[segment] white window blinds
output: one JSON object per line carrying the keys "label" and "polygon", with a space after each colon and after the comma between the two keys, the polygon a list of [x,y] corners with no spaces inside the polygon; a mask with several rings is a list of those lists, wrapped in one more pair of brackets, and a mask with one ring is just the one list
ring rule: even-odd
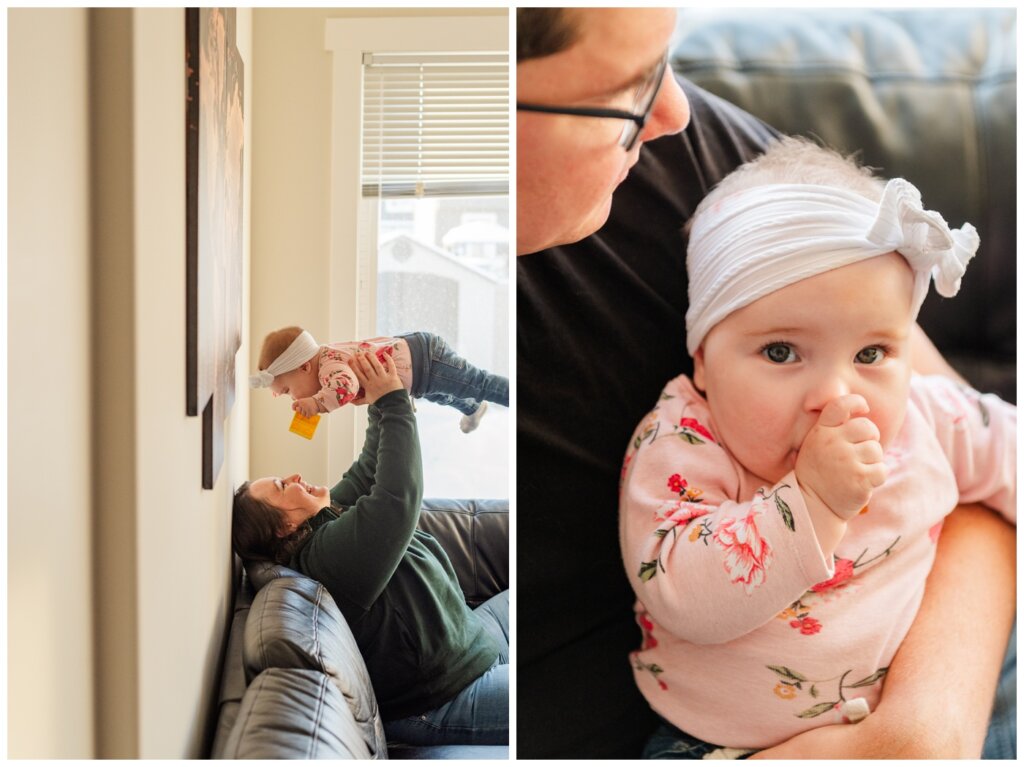
{"label": "white window blinds", "polygon": [[507,53],[367,54],[363,58],[362,192],[364,197],[407,197],[508,194],[509,180],[509,62]]}

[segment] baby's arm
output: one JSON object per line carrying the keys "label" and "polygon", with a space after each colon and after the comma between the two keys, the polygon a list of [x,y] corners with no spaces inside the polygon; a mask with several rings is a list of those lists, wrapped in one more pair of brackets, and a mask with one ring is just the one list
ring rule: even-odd
{"label": "baby's arm", "polygon": [[621,500],[620,534],[625,567],[635,592],[654,621],[681,638],[699,644],[723,643],[744,635],[771,620],[814,585],[833,577],[833,559],[822,551],[796,478],[792,471],[773,487],[762,487],[737,502],[742,474],[731,457],[696,419],[683,417],[679,397],[669,397],[638,429],[626,460]]}
{"label": "baby's arm", "polygon": [[983,394],[939,376],[912,379],[911,397],[932,424],[937,440],[947,456],[956,477],[961,503],[979,502],[999,512],[1012,523],[1016,521],[1016,408],[995,395]]}
{"label": "baby's arm", "polygon": [[[349,364],[338,357],[331,355],[321,365],[319,371],[319,378],[321,385],[321,390],[310,399],[315,401],[319,412],[331,412],[352,401],[358,396],[360,387],[357,377]],[[300,400],[294,404],[299,404]]]}
{"label": "baby's arm", "polygon": [[858,514],[867,504],[874,490],[884,482],[887,475],[877,426],[863,415],[870,411],[863,397],[851,394],[842,396],[828,403],[822,410],[817,423],[807,435],[797,457],[795,473],[819,541],[827,555],[831,555],[846,531],[846,522]]}

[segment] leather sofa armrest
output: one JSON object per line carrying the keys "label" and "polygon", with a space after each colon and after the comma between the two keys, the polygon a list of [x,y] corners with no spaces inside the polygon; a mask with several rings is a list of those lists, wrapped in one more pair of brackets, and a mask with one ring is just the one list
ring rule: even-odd
{"label": "leather sofa armrest", "polygon": [[[222,750],[215,753],[215,758],[236,759],[366,759],[374,758],[362,736],[361,729],[343,695],[328,676],[317,670],[288,668],[269,668],[258,675],[246,691],[235,722]],[[385,758],[382,750],[375,758]]]}
{"label": "leather sofa armrest", "polygon": [[437,539],[451,560],[468,604],[475,606],[509,587],[509,509],[507,500],[480,500],[424,499],[419,527]]}

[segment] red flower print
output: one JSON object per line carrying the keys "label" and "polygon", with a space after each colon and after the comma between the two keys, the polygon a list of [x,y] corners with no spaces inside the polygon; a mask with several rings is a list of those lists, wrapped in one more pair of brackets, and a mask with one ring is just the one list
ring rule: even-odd
{"label": "red flower print", "polygon": [[732,582],[742,584],[748,595],[765,581],[766,571],[773,561],[774,554],[767,541],[760,536],[756,523],[756,517],[762,514],[766,506],[765,502],[755,502],[746,517],[739,519],[728,517],[721,520],[714,534],[714,540],[726,554],[723,564]]}
{"label": "red flower print", "polygon": [[695,419],[685,417],[680,419],[679,423],[680,427],[689,429],[705,437],[714,443],[715,439],[707,429]]}
{"label": "red flower print", "polygon": [[655,625],[645,613],[641,613],[637,615],[637,620],[643,632],[643,640],[641,650],[646,650],[655,648],[658,643],[657,639],[653,636],[653,632]]}
{"label": "red flower print", "polygon": [[678,473],[670,476],[667,483],[669,489],[676,493],[681,494],[687,488],[688,484],[687,480],[683,479]]}
{"label": "red flower print", "polygon": [[619,485],[621,489],[623,483],[630,463],[634,455],[635,454],[629,453],[624,459],[622,467],[620,474]]}
{"label": "red flower print", "polygon": [[854,561],[847,559],[837,558],[835,561],[835,568],[833,577],[825,581],[812,586],[812,590],[816,592],[822,592],[834,588],[853,577],[854,571]]}
{"label": "red flower print", "polygon": [[822,626],[819,621],[811,617],[805,617],[801,619],[791,621],[789,625],[794,628],[799,628],[801,633],[805,635],[812,635],[820,632]]}

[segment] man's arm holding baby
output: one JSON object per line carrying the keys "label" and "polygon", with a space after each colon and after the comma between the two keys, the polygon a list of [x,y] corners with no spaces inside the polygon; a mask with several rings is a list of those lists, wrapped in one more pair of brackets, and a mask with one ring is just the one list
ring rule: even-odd
{"label": "man's arm holding baby", "polygon": [[1015,532],[1008,524],[983,506],[960,506],[946,519],[920,610],[889,667],[881,699],[875,711],[860,723],[833,725],[813,729],[751,757],[757,759],[832,758],[871,759],[979,758],[984,743],[999,674],[1014,618],[1015,592]]}

